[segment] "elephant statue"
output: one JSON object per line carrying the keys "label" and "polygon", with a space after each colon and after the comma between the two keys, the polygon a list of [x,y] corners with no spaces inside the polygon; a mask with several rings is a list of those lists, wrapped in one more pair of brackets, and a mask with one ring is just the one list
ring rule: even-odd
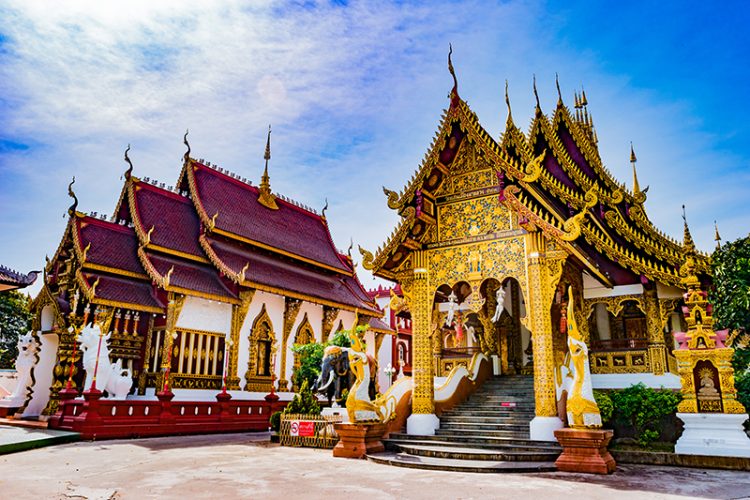
{"label": "elephant statue", "polygon": [[[321,366],[321,372],[318,378],[314,383],[312,388],[313,392],[323,394],[327,397],[329,405],[333,402],[335,404],[342,399],[344,390],[349,390],[355,381],[355,377],[351,370],[348,353],[349,348],[344,348],[337,346],[329,346],[325,348],[323,360]],[[369,393],[373,399],[376,394],[376,387],[375,383],[377,371],[376,363],[374,359],[368,355],[368,359],[371,370],[371,376],[369,386]]]}

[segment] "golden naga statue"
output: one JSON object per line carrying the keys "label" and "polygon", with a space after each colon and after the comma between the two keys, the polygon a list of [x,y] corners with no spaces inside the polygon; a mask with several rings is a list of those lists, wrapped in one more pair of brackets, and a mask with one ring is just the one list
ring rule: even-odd
{"label": "golden naga statue", "polygon": [[571,428],[602,428],[601,416],[593,395],[589,362],[588,349],[579,331],[575,317],[574,299],[571,286],[568,290],[567,323],[568,337],[567,341],[569,352],[566,356],[565,361],[556,371],[556,381],[558,400],[564,391],[568,392],[566,408],[568,423]]}
{"label": "golden naga statue", "polygon": [[394,396],[390,395],[378,397],[374,401],[370,399],[369,391],[370,371],[370,363],[363,344],[356,332],[357,318],[349,333],[351,348],[341,348],[348,353],[350,368],[356,379],[350,389],[346,402],[346,407],[350,422],[355,423],[386,423],[395,418],[397,401]]}

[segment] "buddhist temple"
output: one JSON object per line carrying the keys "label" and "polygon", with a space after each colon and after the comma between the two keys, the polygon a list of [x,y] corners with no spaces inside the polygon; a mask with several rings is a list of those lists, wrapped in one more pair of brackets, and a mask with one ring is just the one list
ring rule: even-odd
{"label": "buddhist temple", "polygon": [[293,374],[297,361],[291,345],[327,340],[330,334],[351,325],[356,315],[361,323],[369,323],[368,348],[375,354],[391,330],[381,319],[382,313],[358,280],[351,256],[337,250],[331,237],[325,212],[319,213],[271,190],[269,173],[270,133],[269,127],[263,175],[259,186],[208,161],[192,159],[186,133],[184,161],[174,186],[135,176],[127,151],[123,186],[111,217],[80,213],[73,182],[68,189],[73,201],[60,245],[46,265],[44,287],[34,302],[35,324],[41,346],[34,389],[35,407],[45,415],[55,414],[60,390],[70,378],[74,388],[82,385],[81,357],[74,340],[73,325],[90,324],[97,315],[107,327],[112,362],[118,361],[133,374],[133,395],[147,397],[163,387],[171,387],[179,397],[190,399],[212,398],[223,384],[238,397],[256,398],[275,390],[282,393],[293,390]]}
{"label": "buddhist temple", "polygon": [[[453,80],[450,101],[423,161],[400,192],[384,188],[388,206],[399,214],[401,220],[376,252],[360,248],[364,267],[380,277],[396,282],[403,294],[400,308],[411,318],[412,370],[414,375],[413,412],[408,424],[408,434],[431,434],[440,426],[435,410],[434,387],[458,365],[468,365],[474,355],[481,352],[496,359],[495,374],[533,375],[535,417],[530,424],[531,439],[554,441],[553,430],[562,426],[556,395],[555,371],[566,354],[566,290],[572,286],[578,325],[589,349],[595,388],[623,388],[638,382],[679,389],[671,332],[679,331],[686,322],[680,307],[685,289],[679,274],[687,246],[663,233],[650,222],[645,209],[648,188],[641,188],[637,178],[635,152],[631,145],[632,184],[627,186],[615,179],[600,157],[596,130],[585,91],[575,93],[573,110],[565,103],[558,84],[557,106],[547,115],[541,108],[535,84],[536,105],[529,130],[525,134],[515,124],[506,90],[508,116],[504,132],[497,138],[487,131],[459,92],[458,82],[449,57],[449,67]],[[695,253],[695,274],[703,283],[710,279],[707,255]]]}

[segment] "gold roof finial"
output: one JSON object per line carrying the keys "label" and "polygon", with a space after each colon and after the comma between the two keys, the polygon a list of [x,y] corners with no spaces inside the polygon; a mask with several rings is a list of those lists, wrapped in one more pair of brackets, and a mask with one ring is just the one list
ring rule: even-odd
{"label": "gold roof finial", "polygon": [[452,62],[452,44],[449,44],[448,63],[448,68],[451,75],[453,79],[454,84],[453,88],[451,92],[451,97],[458,97],[457,86],[457,79],[454,68]]}
{"label": "gold roof finial", "polygon": [[717,244],[717,248],[718,250],[721,246],[721,237],[718,228],[717,221],[714,221],[715,229],[715,236],[714,240],[715,240]]}
{"label": "gold roof finial", "polygon": [[274,210],[278,209],[278,206],[276,202],[275,197],[272,193],[270,187],[270,178],[268,172],[268,163],[271,157],[270,148],[270,142],[271,126],[269,123],[267,141],[264,155],[265,163],[264,171],[259,188],[259,195],[258,202],[267,207]]}
{"label": "gold roof finial", "polygon": [[695,245],[690,232],[686,218],[686,213],[685,206],[683,203],[682,208],[683,213],[682,214],[684,224],[683,245],[687,251],[692,252],[690,253],[695,253],[696,250]]}
{"label": "gold roof finial", "polygon": [[556,87],[558,94],[558,103],[560,104],[563,102],[562,95],[559,83],[559,79],[557,71],[555,74],[555,79]]}
{"label": "gold roof finial", "polygon": [[588,103],[585,92],[585,88],[584,90],[582,86],[581,102],[581,106],[585,107]]}
{"label": "gold roof finial", "polygon": [[511,106],[509,98],[508,85],[508,81],[506,78],[505,83],[505,100],[508,111],[508,116],[507,120],[508,122],[512,122],[512,115]]}
{"label": "gold roof finial", "polygon": [[183,157],[184,163],[187,164],[191,150],[187,137],[189,133],[189,129],[186,129],[186,131],[183,137],[183,142],[187,149]]}
{"label": "gold roof finial", "polygon": [[533,90],[536,102],[536,106],[537,110],[541,110],[540,102],[538,93],[536,85],[536,78],[534,73],[533,78]]}
{"label": "gold roof finial", "polygon": [[75,214],[78,205],[78,201],[77,197],[72,189],[72,187],[75,182],[75,177],[73,175],[72,180],[69,184],[68,189],[68,195],[74,200],[72,205],[68,209],[68,213],[71,217]]}
{"label": "gold roof finial", "polygon": [[129,166],[128,168],[123,175],[126,180],[129,180],[131,176],[133,169],[133,165],[130,159],[129,158],[128,153],[130,149],[130,145],[129,143],[124,153],[124,160]]}
{"label": "gold roof finial", "polygon": [[634,195],[640,193],[640,189],[637,176],[636,165],[637,159],[634,150],[632,142],[631,141],[630,148],[630,161],[632,166],[633,176],[633,191]]}

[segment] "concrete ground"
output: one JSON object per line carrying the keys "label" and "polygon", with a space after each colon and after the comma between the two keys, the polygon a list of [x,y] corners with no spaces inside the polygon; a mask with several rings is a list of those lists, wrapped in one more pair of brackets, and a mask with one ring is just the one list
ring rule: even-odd
{"label": "concrete ground", "polygon": [[425,471],[385,466],[361,460],[335,459],[328,450],[288,448],[269,444],[267,434],[232,434],[93,442],[80,442],[0,456],[0,497],[19,499],[53,499],[71,498],[110,499],[181,498],[185,500],[209,498],[281,498],[285,500],[325,498],[367,498],[451,499],[455,498],[570,499],[686,498],[731,499],[750,498],[750,472],[722,471],[646,466],[620,466],[613,476],[596,476],[559,473],[531,474],[477,474]]}

